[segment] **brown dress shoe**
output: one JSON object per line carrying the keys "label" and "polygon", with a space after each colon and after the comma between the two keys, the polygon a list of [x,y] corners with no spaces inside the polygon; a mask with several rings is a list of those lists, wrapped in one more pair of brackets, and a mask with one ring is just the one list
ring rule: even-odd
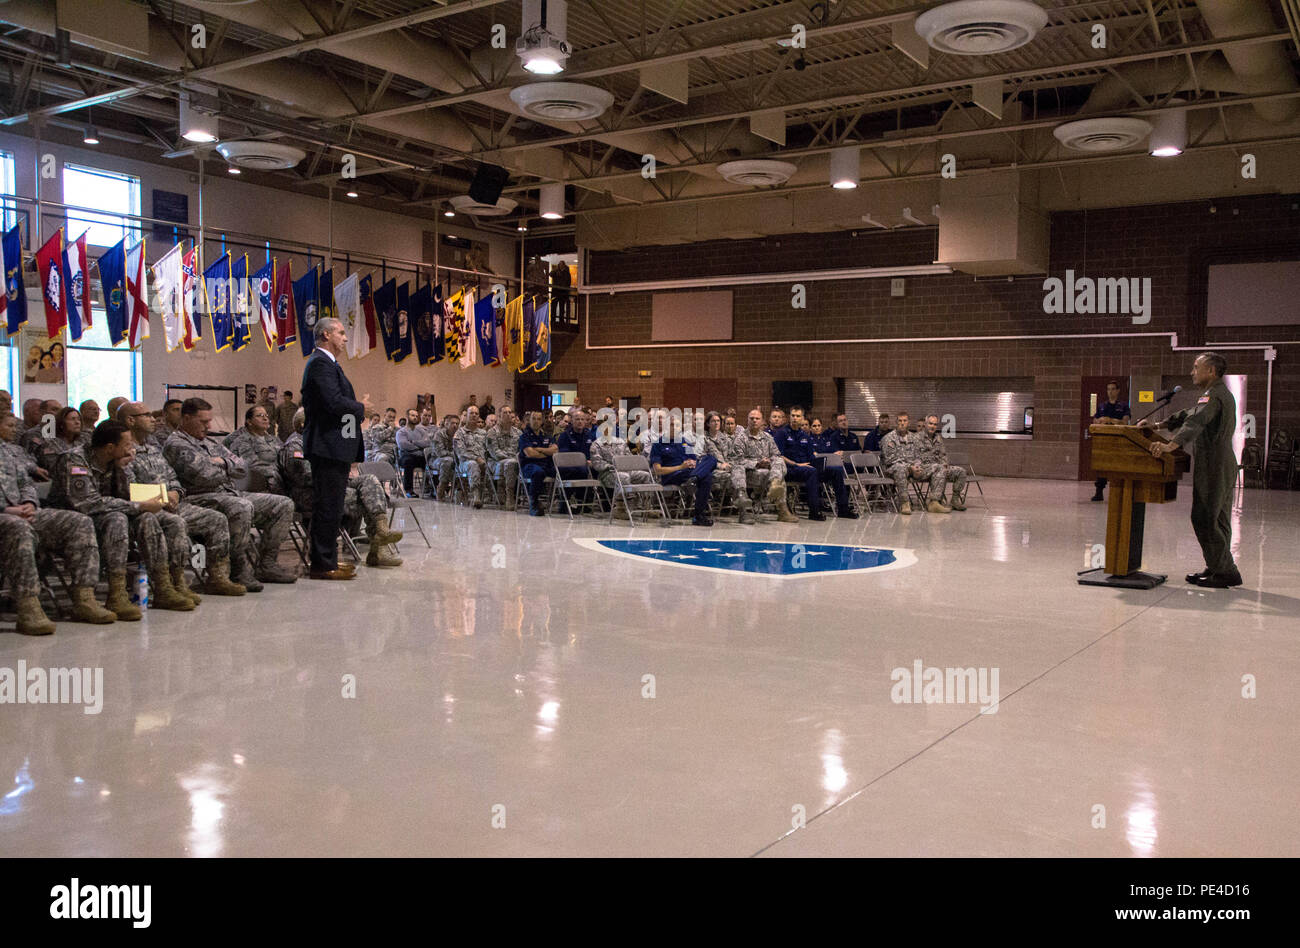
{"label": "brown dress shoe", "polygon": [[356,573],[338,569],[326,571],[310,571],[309,578],[315,580],[351,580],[355,578]]}

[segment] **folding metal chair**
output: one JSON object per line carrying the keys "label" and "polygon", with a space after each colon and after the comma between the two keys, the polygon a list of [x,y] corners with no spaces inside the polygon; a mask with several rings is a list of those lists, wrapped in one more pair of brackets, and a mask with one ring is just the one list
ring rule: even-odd
{"label": "folding metal chair", "polygon": [[452,473],[453,481],[451,496],[453,504],[457,502],[457,494],[463,494],[463,503],[468,504],[473,500],[468,476],[461,473],[461,459],[458,453],[453,449],[452,459],[453,463]]}
{"label": "folding metal chair", "polygon": [[[604,486],[599,480],[590,476],[587,457],[580,452],[557,452],[553,459],[557,474],[554,480],[555,487],[552,492],[549,510],[553,510],[558,499],[562,498],[571,521],[574,515],[569,495],[570,490],[588,490],[585,501],[574,497],[574,502],[581,508],[585,502],[587,512],[594,512],[597,499],[607,503],[608,499]],[[564,470],[579,470],[586,472],[589,476],[576,478],[567,478],[563,476]]]}
{"label": "folding metal chair", "polygon": [[958,499],[962,505],[966,504],[969,488],[973,483],[979,492],[983,506],[988,507],[987,503],[980,485],[981,477],[975,473],[970,463],[969,456],[965,450],[957,448],[948,448],[949,464],[962,467],[967,471],[966,483],[961,492],[961,495]]}
{"label": "folding metal chair", "polygon": [[417,500],[406,498],[400,475],[390,462],[383,460],[377,460],[363,463],[359,467],[359,473],[374,475],[384,488],[389,510],[401,509],[409,511],[427,547],[432,548],[416,511]]}
{"label": "folding metal chair", "polygon": [[878,452],[858,452],[850,455],[850,460],[854,468],[854,479],[863,499],[866,509],[870,511],[874,502],[886,504],[897,513],[898,509],[895,487],[893,479],[885,475],[881,467],[881,460]]}
{"label": "folding metal chair", "polygon": [[609,522],[612,523],[617,502],[622,499],[631,526],[637,525],[630,500],[634,497],[651,496],[657,500],[664,525],[668,525],[669,518],[665,500],[667,490],[665,486],[654,479],[652,474],[649,483],[625,483],[617,474],[622,472],[633,473],[638,471],[652,473],[646,457],[639,455],[614,456],[615,470],[615,490],[610,506]]}
{"label": "folding metal chair", "polygon": [[[833,488],[827,480],[823,479],[820,484],[824,507],[829,508],[833,515],[838,517],[838,502]],[[815,456],[823,459],[823,472],[838,469],[842,471],[847,479],[847,470],[844,465],[842,458],[833,453],[817,453]]]}

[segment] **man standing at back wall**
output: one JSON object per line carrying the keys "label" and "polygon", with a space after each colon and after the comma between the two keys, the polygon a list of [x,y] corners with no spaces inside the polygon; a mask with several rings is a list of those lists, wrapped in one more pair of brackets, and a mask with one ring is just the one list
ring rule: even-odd
{"label": "man standing at back wall", "polygon": [[346,580],[354,578],[354,571],[338,567],[337,538],[344,511],[345,495],[352,463],[365,460],[360,424],[372,407],[368,393],[359,402],[339,362],[347,347],[346,331],[338,319],[326,318],[318,321],[314,329],[315,348],[306,365],[301,386],[302,407],[305,413],[303,448],[312,468],[313,503],[312,508],[310,578],[325,580]]}

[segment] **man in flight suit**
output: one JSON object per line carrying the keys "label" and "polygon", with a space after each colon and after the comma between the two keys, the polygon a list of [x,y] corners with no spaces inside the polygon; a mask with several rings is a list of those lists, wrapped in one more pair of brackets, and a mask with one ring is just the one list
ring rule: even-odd
{"label": "man in flight suit", "polygon": [[1193,498],[1191,521],[1205,558],[1207,570],[1185,576],[1188,583],[1211,588],[1227,588],[1241,585],[1243,581],[1231,553],[1231,527],[1230,510],[1237,472],[1237,461],[1232,442],[1236,426],[1236,402],[1223,380],[1227,362],[1219,353],[1207,352],[1196,358],[1192,373],[1193,382],[1204,389],[1195,408],[1177,412],[1156,426],[1145,420],[1140,425],[1145,428],[1158,427],[1173,431],[1172,441],[1151,443],[1150,452],[1158,458],[1179,448],[1193,445]]}

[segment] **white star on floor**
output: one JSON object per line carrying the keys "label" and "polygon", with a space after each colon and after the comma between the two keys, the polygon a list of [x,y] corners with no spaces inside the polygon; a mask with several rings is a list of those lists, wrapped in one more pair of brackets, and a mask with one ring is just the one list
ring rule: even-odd
{"label": "white star on floor", "polygon": [[664,553],[668,551],[661,549],[657,549],[653,550],[642,550],[638,552],[646,555],[650,555]]}
{"label": "white star on floor", "polygon": [[739,553],[720,553],[720,557],[732,558],[739,557],[744,557],[745,554]]}
{"label": "white star on floor", "polygon": [[826,555],[830,555],[823,551],[807,551],[806,555],[811,556]]}
{"label": "white star on floor", "polygon": [[866,548],[856,548],[852,551],[856,552],[871,553],[880,552],[878,549]]}
{"label": "white star on floor", "polygon": [[761,549],[756,551],[759,553],[766,554],[774,554],[783,553],[786,551],[783,549]]}
{"label": "white star on floor", "polygon": [[678,554],[673,558],[684,559],[688,559],[699,558],[697,556],[686,554]]}
{"label": "white star on floor", "polygon": [[719,552],[721,548],[697,548],[697,552]]}

